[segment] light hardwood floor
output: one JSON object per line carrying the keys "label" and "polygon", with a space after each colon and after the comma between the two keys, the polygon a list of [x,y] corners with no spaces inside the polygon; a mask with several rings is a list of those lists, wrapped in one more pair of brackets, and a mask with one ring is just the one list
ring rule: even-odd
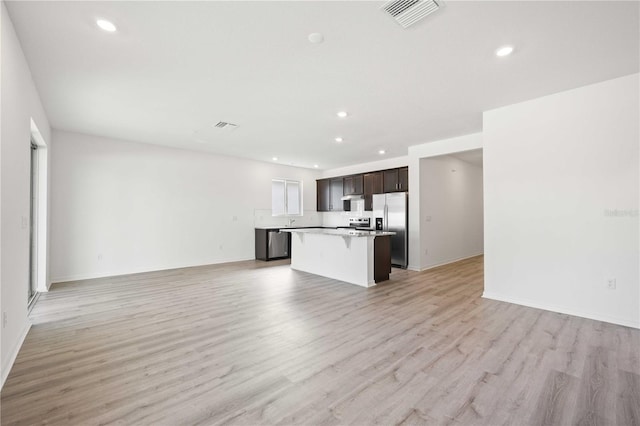
{"label": "light hardwood floor", "polygon": [[291,270],[286,263],[244,262],[56,284],[49,293],[43,294],[31,314],[34,323],[1,394],[2,424],[54,424],[65,425],[132,424],[156,425],[254,424],[386,424],[516,425],[567,424],[640,425],[640,330],[484,299],[482,256],[420,273],[394,269],[390,281],[369,289]]}

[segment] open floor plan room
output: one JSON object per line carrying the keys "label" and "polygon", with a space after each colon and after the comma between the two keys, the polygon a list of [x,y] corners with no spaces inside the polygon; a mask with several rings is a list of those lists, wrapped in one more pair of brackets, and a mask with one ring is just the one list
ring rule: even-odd
{"label": "open floor plan room", "polygon": [[252,261],[55,284],[49,293],[43,294],[31,315],[33,325],[2,392],[2,425],[47,423],[60,425],[123,424],[175,425],[180,424],[426,424],[481,425],[514,424],[604,424],[634,425],[640,423],[640,330],[481,298],[483,283],[483,256],[419,273],[395,268],[389,281],[367,290],[316,275],[290,270],[287,260],[268,263]]}
{"label": "open floor plan room", "polygon": [[268,1],[0,0],[0,422],[4,425],[117,426],[272,425],[640,426],[640,0],[505,1],[403,0]]}

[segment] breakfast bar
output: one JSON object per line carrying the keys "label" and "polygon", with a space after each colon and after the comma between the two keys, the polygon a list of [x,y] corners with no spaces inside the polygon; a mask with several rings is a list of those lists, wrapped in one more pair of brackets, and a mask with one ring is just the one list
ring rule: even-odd
{"label": "breakfast bar", "polygon": [[280,231],[292,233],[291,246],[291,268],[297,270],[311,273],[365,287],[372,287],[378,282],[388,280],[391,269],[391,246],[390,237],[394,232],[352,230],[346,229],[334,229],[310,228],[308,229],[289,229]]}

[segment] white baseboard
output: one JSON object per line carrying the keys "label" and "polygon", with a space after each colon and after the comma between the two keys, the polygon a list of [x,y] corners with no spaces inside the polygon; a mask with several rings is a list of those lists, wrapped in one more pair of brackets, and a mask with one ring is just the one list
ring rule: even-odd
{"label": "white baseboard", "polygon": [[442,266],[454,263],[479,256],[484,255],[484,252],[479,252],[481,253],[473,254],[468,256],[447,260],[437,264],[427,266],[427,267],[420,269],[420,271],[424,271]]}
{"label": "white baseboard", "polygon": [[14,363],[16,359],[20,349],[31,327],[31,322],[27,320],[28,321],[12,350],[9,357],[7,362],[2,366],[2,371],[1,378],[0,389],[2,389]]}
{"label": "white baseboard", "polygon": [[638,329],[640,329],[640,322],[634,321],[630,319],[614,317],[563,306],[551,304],[543,303],[536,301],[506,296],[499,294],[484,291],[482,297],[485,298],[529,307],[564,314],[620,325]]}
{"label": "white baseboard", "polygon": [[51,283],[56,283],[91,279],[111,277],[141,273],[163,271],[184,268],[204,266],[218,264],[235,262],[252,260],[255,258],[252,257],[248,258],[226,259],[213,262],[188,264],[173,265],[169,266],[167,265],[151,267],[144,267],[134,268],[130,270],[122,270],[90,273],[86,273],[63,275],[51,278]]}

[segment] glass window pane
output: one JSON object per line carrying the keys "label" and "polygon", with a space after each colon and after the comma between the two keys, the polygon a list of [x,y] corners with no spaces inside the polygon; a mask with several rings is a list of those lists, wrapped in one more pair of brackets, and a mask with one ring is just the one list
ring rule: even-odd
{"label": "glass window pane", "polygon": [[287,214],[292,215],[300,215],[300,186],[299,182],[291,181],[287,181]]}
{"label": "glass window pane", "polygon": [[272,180],[272,216],[285,215],[285,181],[281,180]]}

